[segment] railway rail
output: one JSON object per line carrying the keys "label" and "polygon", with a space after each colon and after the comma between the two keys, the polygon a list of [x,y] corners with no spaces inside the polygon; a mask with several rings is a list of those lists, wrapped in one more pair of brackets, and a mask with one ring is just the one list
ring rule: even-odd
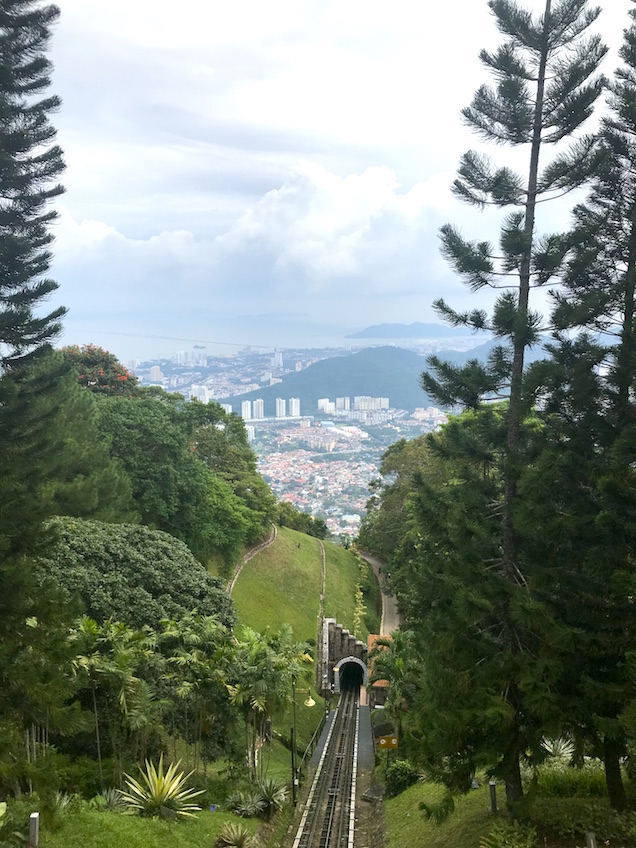
{"label": "railway rail", "polygon": [[359,690],[354,687],[342,691],[339,705],[335,713],[307,800],[292,848],[354,848],[354,838],[357,745],[359,716]]}

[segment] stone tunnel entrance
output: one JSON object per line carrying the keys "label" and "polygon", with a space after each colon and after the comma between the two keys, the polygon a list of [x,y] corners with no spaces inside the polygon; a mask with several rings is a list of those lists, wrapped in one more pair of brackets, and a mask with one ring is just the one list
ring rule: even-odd
{"label": "stone tunnel entrance", "polygon": [[358,640],[332,618],[324,618],[319,623],[317,644],[316,687],[321,696],[328,698],[333,694],[339,693],[343,685],[353,685],[366,686],[368,682],[367,655],[367,645]]}
{"label": "stone tunnel entrance", "polygon": [[368,683],[368,673],[366,664],[356,657],[347,657],[339,661],[338,665],[334,670],[334,693],[337,693],[344,689],[355,687],[358,688]]}

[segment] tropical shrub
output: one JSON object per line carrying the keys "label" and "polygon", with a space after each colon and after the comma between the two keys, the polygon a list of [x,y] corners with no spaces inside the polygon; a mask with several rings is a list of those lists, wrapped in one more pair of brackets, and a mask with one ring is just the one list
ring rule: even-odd
{"label": "tropical shrub", "polygon": [[607,792],[605,775],[603,767],[600,763],[584,765],[580,768],[555,764],[542,766],[538,771],[537,786],[537,795],[541,797],[606,797]]}
{"label": "tropical shrub", "polygon": [[480,848],[536,848],[537,844],[537,837],[536,830],[531,827],[527,827],[517,823],[500,822],[494,825],[489,835],[483,837],[480,841]]}
{"label": "tropical shrub", "polygon": [[94,797],[90,802],[90,807],[99,811],[123,811],[126,807],[126,803],[123,798],[121,791],[114,788],[108,788],[102,793]]}
{"label": "tropical shrub", "polygon": [[389,766],[386,773],[386,793],[388,797],[393,797],[399,794],[418,781],[421,777],[421,773],[410,761],[403,759],[396,759]]}
{"label": "tropical shrub", "polygon": [[225,823],[219,833],[214,844],[216,848],[248,848],[254,844],[254,840],[243,825],[230,823]]}
{"label": "tropical shrub", "polygon": [[249,790],[245,792],[237,791],[232,793],[228,796],[226,804],[229,810],[239,816],[247,818],[256,816],[263,812],[266,807],[266,802],[259,790]]}
{"label": "tropical shrub", "polygon": [[274,779],[265,778],[258,782],[258,790],[262,798],[264,806],[263,811],[266,818],[270,818],[280,809],[284,806],[287,800],[288,793],[286,784],[282,781]]}
{"label": "tropical shrub", "polygon": [[141,782],[125,774],[128,792],[122,791],[121,796],[126,806],[132,810],[138,810],[141,815],[158,816],[162,807],[172,810],[179,816],[192,816],[194,812],[202,809],[191,801],[202,794],[203,790],[196,790],[185,786],[192,773],[186,774],[178,770],[181,761],[171,764],[164,774],[163,755],[159,759],[158,767],[146,760],[145,765],[145,773],[141,770]]}

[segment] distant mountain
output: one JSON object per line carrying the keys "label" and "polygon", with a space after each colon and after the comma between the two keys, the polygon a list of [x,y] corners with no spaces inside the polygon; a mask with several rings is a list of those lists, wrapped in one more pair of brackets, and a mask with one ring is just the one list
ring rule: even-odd
{"label": "distant mountain", "polygon": [[395,324],[387,323],[371,326],[344,337],[350,339],[433,339],[465,337],[471,333],[468,329],[460,329],[444,324],[415,322],[411,324]]}
{"label": "distant mountain", "polygon": [[429,405],[429,400],[419,385],[419,376],[426,366],[425,357],[399,347],[377,347],[365,349],[357,353],[318,361],[300,372],[292,372],[285,375],[280,383],[237,396],[222,399],[223,402],[232,404],[234,411],[240,411],[240,401],[263,398],[266,417],[274,416],[276,398],[299,398],[302,415],[316,413],[318,398],[327,397],[334,401],[338,397],[364,395],[389,398],[392,407],[412,410],[417,407]]}
{"label": "distant mountain", "polygon": [[[236,396],[219,399],[225,403],[232,404],[234,411],[240,411],[240,403],[244,400],[264,399],[264,414],[268,417],[275,416],[275,398],[300,398],[301,414],[314,414],[317,409],[317,399],[327,397],[333,401],[337,397],[363,395],[375,397],[388,397],[392,407],[412,411],[416,408],[436,404],[420,387],[420,374],[427,368],[426,357],[400,347],[384,346],[364,349],[359,352],[318,361],[302,371],[286,374],[280,383]],[[436,355],[459,366],[472,358],[485,361],[496,342],[492,340],[469,351],[463,352],[452,350],[441,351]],[[539,347],[526,361],[541,358],[542,354]]]}

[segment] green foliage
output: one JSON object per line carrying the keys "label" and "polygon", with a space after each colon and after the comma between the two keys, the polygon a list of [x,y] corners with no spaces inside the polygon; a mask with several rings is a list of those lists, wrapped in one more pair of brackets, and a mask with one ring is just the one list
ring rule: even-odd
{"label": "green foliage", "polygon": [[101,811],[123,811],[126,807],[126,803],[122,796],[121,791],[113,788],[107,788],[100,794],[91,799],[91,808]]}
{"label": "green foliage", "polygon": [[214,844],[215,848],[249,848],[254,844],[254,840],[245,827],[239,824],[226,823],[218,834]]}
{"label": "green foliage", "polygon": [[121,796],[123,800],[130,809],[139,811],[141,815],[158,816],[163,806],[182,817],[191,816],[202,808],[192,802],[195,798],[204,793],[187,787],[187,782],[192,773],[186,774],[178,769],[181,761],[170,764],[164,773],[163,756],[161,756],[157,767],[150,761],[145,761],[145,772],[140,769],[141,775],[140,781],[125,774],[127,791],[122,791]]}
{"label": "green foliage", "polygon": [[404,791],[409,787],[421,779],[421,771],[409,761],[404,759],[395,759],[390,764],[386,772],[386,792],[389,797],[394,797]]}
{"label": "green foliage", "polygon": [[218,580],[210,576],[182,542],[165,533],[141,526],[120,524],[114,525],[78,519],[56,519],[55,526],[58,537],[55,545],[41,562],[44,571],[63,591],[67,600],[79,602],[80,610],[99,622],[111,617],[136,628],[146,625],[157,628],[161,619],[182,617],[195,608],[203,616],[214,615],[230,627],[234,622],[233,604]]}
{"label": "green foliage", "polygon": [[406,500],[412,489],[414,476],[429,463],[429,447],[425,436],[408,441],[401,439],[389,448],[382,457],[380,473],[382,479],[373,481],[370,487],[373,495],[367,503],[366,512],[361,524],[358,543],[363,547],[380,554],[389,564],[402,544],[410,526],[410,514],[405,508]]}
{"label": "green foliage", "polygon": [[22,848],[28,838],[28,816],[25,816],[24,811],[19,803],[12,803],[10,807],[6,802],[0,802],[0,848]]}
{"label": "green foliage", "polygon": [[559,764],[552,764],[548,763],[541,766],[538,770],[535,794],[539,797],[598,797],[602,798],[606,796],[606,783],[604,770],[601,763],[587,764],[580,768]]}
{"label": "green foliage", "polygon": [[131,396],[137,393],[138,378],[129,372],[119,361],[115,355],[93,344],[80,346],[74,345],[63,347],[60,351],[68,365],[73,369],[77,381],[79,385],[97,394]]}
{"label": "green foliage", "polygon": [[[122,463],[131,481],[134,500],[144,522],[170,533],[185,542],[201,562],[205,562],[220,552],[228,563],[235,562],[246,540],[262,536],[272,513],[262,481],[251,467],[247,457],[249,446],[240,444],[242,430],[234,421],[228,426],[225,414],[218,405],[184,401],[182,397],[162,393],[156,397],[144,395],[136,399],[117,397],[103,398],[100,404],[100,428],[104,438],[109,440],[111,454]],[[221,454],[215,471],[216,450]]]}
{"label": "green foliage", "polygon": [[258,783],[258,788],[264,803],[264,807],[263,811],[267,819],[271,819],[276,812],[283,808],[287,800],[288,792],[286,784],[282,781],[272,778],[263,778]]}
{"label": "green foliage", "polygon": [[480,841],[480,848],[537,848],[538,843],[536,831],[533,827],[528,827],[516,822],[501,822],[494,825],[491,831],[487,836],[483,836]]}
{"label": "green foliage", "polygon": [[51,64],[45,55],[51,35],[51,28],[59,18],[59,9],[53,5],[42,5],[31,0],[17,0],[3,9],[0,43],[0,149],[2,153],[2,167],[0,175],[0,194],[3,199],[0,214],[0,266],[3,270],[0,286],[0,372],[5,373],[37,356],[60,332],[60,320],[66,309],[57,308],[47,314],[42,312],[43,304],[57,288],[57,284],[46,276],[51,258],[49,247],[54,239],[49,227],[57,217],[57,213],[48,209],[50,201],[62,194],[65,189],[56,182],[65,167],[61,148],[54,144],[56,132],[48,117],[59,108],[61,101],[56,95],[43,96],[50,83]]}
{"label": "green foliage", "polygon": [[578,844],[585,842],[585,833],[595,832],[598,844],[612,844],[616,839],[618,844],[631,846],[636,845],[636,817],[633,813],[619,814],[609,808],[608,802],[595,799],[577,798],[564,799],[550,798],[537,798],[530,810],[529,816],[532,823],[540,832],[545,833],[551,838],[572,841]]}
{"label": "green foliage", "polygon": [[[564,635],[547,597],[532,593],[541,580],[535,572],[555,558],[534,560],[517,525],[522,470],[533,468],[536,446],[531,438],[533,393],[527,382],[523,363],[528,349],[538,344],[542,317],[531,309],[531,289],[550,283],[563,267],[570,246],[567,237],[537,234],[538,204],[589,179],[597,160],[591,139],[577,142],[542,170],[538,167],[544,146],[560,142],[584,125],[606,82],[597,70],[607,50],[597,36],[583,37],[600,12],[584,1],[547,4],[545,15],[536,15],[507,0],[494,0],[489,4],[504,42],[493,52],[481,50],[480,59],[495,81],[492,86],[480,85],[462,117],[483,139],[512,146],[528,145],[527,177],[494,164],[488,156],[471,150],[462,157],[452,191],[463,201],[482,209],[487,205],[509,210],[502,222],[499,248],[486,241],[469,241],[451,224],[441,228],[442,253],[473,293],[488,286],[499,290],[490,315],[481,308],[459,312],[439,298],[434,307],[450,324],[491,331],[499,341],[486,366],[473,359],[461,368],[433,356],[429,361],[434,373],[422,373],[421,387],[444,404],[458,404],[487,415],[486,403],[509,397],[498,426],[483,427],[480,440],[470,438],[476,432],[449,424],[449,438],[433,444],[448,473],[441,487],[427,469],[415,486],[414,509],[417,536],[404,539],[405,559],[411,563],[408,577],[420,583],[422,614],[414,603],[408,611],[422,621],[422,641],[433,646],[418,708],[426,716],[425,757],[440,766],[446,780],[463,789],[476,764],[492,766],[505,780],[508,803],[515,804],[523,795],[519,762],[524,751],[536,747],[544,724],[558,723],[560,705],[557,692]],[[413,595],[404,579],[402,588]]]}
{"label": "green foliage", "polygon": [[246,791],[235,791],[228,796],[226,803],[227,808],[232,812],[240,817],[249,818],[257,816],[266,809],[266,803],[262,793],[258,788],[253,788]]}
{"label": "green foliage", "polygon": [[323,519],[313,517],[309,514],[298,510],[285,500],[282,500],[278,503],[276,521],[280,527],[288,527],[295,530],[324,540],[328,534],[328,529]]}

